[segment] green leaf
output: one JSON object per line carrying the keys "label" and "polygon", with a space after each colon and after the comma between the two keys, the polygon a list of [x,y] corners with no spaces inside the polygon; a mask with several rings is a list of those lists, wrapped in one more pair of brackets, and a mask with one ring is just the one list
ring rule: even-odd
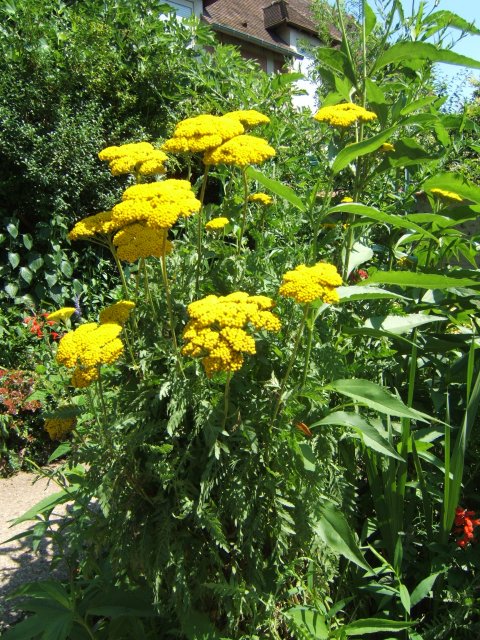
{"label": "green leaf", "polygon": [[368,380],[362,379],[341,379],[328,384],[325,388],[349,397],[359,404],[363,404],[373,410],[387,415],[391,415],[399,417],[404,417],[427,422],[433,419],[431,417],[405,405],[401,399],[390,393],[387,389]]}
{"label": "green leaf", "polygon": [[378,453],[392,457],[403,462],[403,459],[391,445],[388,440],[386,432],[382,433],[359,414],[340,411],[336,411],[328,415],[319,421],[311,424],[311,428],[325,424],[330,425],[345,426],[353,429],[361,436],[365,445]]}
{"label": "green leaf", "polygon": [[384,299],[398,299],[409,300],[406,297],[374,286],[365,286],[341,286],[336,289],[340,299],[340,303],[345,302],[359,300]]}
{"label": "green leaf", "polygon": [[20,271],[20,276],[23,280],[29,284],[31,283],[33,276],[32,272],[26,267],[21,266]]}
{"label": "green leaf", "polygon": [[411,608],[411,606],[410,595],[407,588],[404,584],[400,584],[399,589],[400,600],[405,610],[409,615]]}
{"label": "green leaf", "polygon": [[328,47],[317,47],[315,50],[316,60],[319,65],[347,77],[354,86],[356,85],[356,80],[355,73],[346,55],[342,51]]}
{"label": "green leaf", "polygon": [[19,524],[26,521],[35,519],[36,516],[52,510],[56,505],[64,503],[70,499],[69,494],[63,490],[46,497],[31,508],[21,516],[13,521],[12,526]]}
{"label": "green leaf", "polygon": [[24,234],[22,237],[23,243],[26,249],[29,250],[32,248],[33,244],[33,239],[31,235],[32,234]]}
{"label": "green leaf", "polygon": [[28,267],[34,272],[38,271],[38,270],[44,263],[44,261],[40,254],[36,253],[32,253],[27,255],[27,259]]}
{"label": "green leaf", "polygon": [[10,252],[8,254],[8,260],[12,268],[13,269],[14,269],[19,265],[20,261],[20,257],[18,253]]}
{"label": "green leaf", "polygon": [[377,22],[376,15],[372,9],[367,2],[364,2],[365,22],[365,34],[367,38],[372,32]]}
{"label": "green leaf", "polygon": [[439,574],[438,572],[430,575],[426,578],[421,581],[415,588],[412,593],[410,597],[411,606],[414,606],[427,597],[433,586]]}
{"label": "green leaf", "polygon": [[356,158],[376,151],[385,141],[389,139],[398,127],[391,127],[368,139],[357,143],[355,143],[350,145],[341,150],[333,162],[332,169],[333,173],[336,174],[349,165]]}
{"label": "green leaf", "polygon": [[372,258],[374,254],[373,250],[369,247],[360,242],[355,242],[352,248],[349,259],[347,272],[349,276],[349,274],[360,265],[368,261]]}
{"label": "green leaf", "polygon": [[374,66],[370,75],[376,72],[380,69],[388,65],[398,63],[403,64],[406,60],[409,61],[416,59],[421,60],[428,60],[432,62],[439,62],[472,68],[480,69],[480,61],[458,54],[451,50],[439,49],[432,44],[416,41],[410,42],[399,42],[390,47],[382,54],[378,58]]}
{"label": "green leaf", "polygon": [[315,526],[315,532],[333,552],[346,558],[369,572],[371,568],[365,559],[361,550],[358,545],[353,533],[349,525],[341,511],[331,503],[325,503],[320,506],[320,510],[322,514]]}
{"label": "green leaf", "polygon": [[45,273],[44,275],[45,279],[50,287],[52,287],[56,284],[58,279],[56,274],[54,273]]}
{"label": "green leaf", "polygon": [[6,292],[11,298],[15,298],[16,295],[19,289],[19,286],[15,283],[11,282],[4,286],[5,293]]}
{"label": "green leaf", "polygon": [[439,96],[435,95],[434,96],[430,96],[422,98],[415,100],[407,105],[402,109],[401,108],[400,114],[405,116],[413,112],[431,104],[437,100]]}
{"label": "green leaf", "polygon": [[285,612],[286,617],[291,619],[296,627],[310,635],[313,638],[320,640],[328,640],[329,636],[328,628],[325,623],[325,618],[316,610],[305,607],[294,607]]}
{"label": "green leaf", "polygon": [[8,232],[12,238],[16,239],[18,235],[18,228],[15,224],[11,223],[7,224],[6,228]]}
{"label": "green leaf", "polygon": [[414,230],[438,242],[438,239],[432,234],[407,218],[400,216],[388,214],[372,207],[356,203],[344,203],[335,206],[328,210],[328,214],[340,212],[345,212],[364,217],[384,223],[392,225],[393,227],[404,228],[410,230]]}
{"label": "green leaf", "polygon": [[412,138],[406,137],[395,141],[394,145],[395,151],[386,153],[381,164],[377,167],[377,171],[384,171],[396,167],[404,167],[438,160],[441,154],[437,155],[425,149]]}
{"label": "green leaf", "polygon": [[64,275],[68,278],[70,278],[73,274],[73,268],[71,264],[67,261],[62,261],[60,265],[60,269],[63,274]]}
{"label": "green leaf", "polygon": [[306,208],[303,202],[295,193],[291,188],[277,181],[265,176],[260,172],[249,166],[246,171],[246,175],[250,178],[257,181],[274,193],[286,200],[303,212]]}
{"label": "green leaf", "polygon": [[316,471],[316,458],[314,454],[311,446],[307,443],[300,443],[299,446],[303,460],[303,464],[306,471]]}
{"label": "green leaf", "polygon": [[476,203],[480,203],[480,187],[474,185],[466,180],[461,174],[453,173],[440,173],[425,181],[422,186],[424,191],[430,192],[432,188],[438,188],[456,193],[467,200],[470,200]]}
{"label": "green leaf", "polygon": [[450,272],[449,276],[440,275],[415,272],[399,271],[377,271],[370,275],[368,279],[363,282],[363,284],[377,283],[419,288],[432,289],[446,289],[454,287],[467,287],[480,284],[480,282],[469,278],[453,277]]}
{"label": "green leaf", "polygon": [[366,320],[363,326],[367,328],[371,328],[384,331],[395,334],[402,334],[410,332],[414,328],[429,323],[448,320],[448,318],[440,316],[434,316],[422,314],[410,314],[403,316],[393,315],[372,317]]}
{"label": "green leaf", "polygon": [[30,640],[34,638],[38,638],[39,633],[41,633],[42,629],[41,621],[37,615],[34,615],[16,624],[2,635],[2,640]]}
{"label": "green leaf", "polygon": [[348,637],[353,636],[362,636],[365,634],[378,633],[383,631],[394,632],[400,631],[414,626],[415,622],[392,621],[392,620],[377,618],[369,618],[365,619],[359,619],[354,622],[344,626],[341,629]]}
{"label": "green leaf", "polygon": [[432,24],[432,27],[425,32],[425,37],[429,37],[440,30],[447,28],[452,28],[460,30],[464,32],[476,35],[480,35],[480,30],[475,26],[473,22],[469,22],[451,11],[441,10],[424,16],[423,21],[424,25]]}
{"label": "green leaf", "polygon": [[50,456],[48,459],[49,464],[60,457],[63,456],[71,451],[71,445],[68,443],[63,443],[58,446]]}

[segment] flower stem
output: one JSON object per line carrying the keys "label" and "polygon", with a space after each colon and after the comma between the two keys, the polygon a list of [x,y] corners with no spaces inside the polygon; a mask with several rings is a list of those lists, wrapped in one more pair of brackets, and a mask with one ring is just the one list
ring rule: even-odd
{"label": "flower stem", "polygon": [[165,232],[161,261],[161,266],[162,276],[165,292],[171,335],[179,371],[184,375],[180,354],[175,332],[175,326],[173,312],[170,289],[167,272],[165,253],[166,253],[167,234]]}
{"label": "flower stem", "polygon": [[237,244],[237,256],[240,252],[242,242],[246,224],[247,209],[248,201],[248,182],[245,167],[242,171],[242,179],[243,185],[244,199],[242,217],[240,232],[238,237]]}
{"label": "flower stem", "polygon": [[203,226],[203,218],[204,200],[210,165],[205,165],[202,184],[199,199],[201,204],[198,216],[198,234],[197,257],[196,282],[195,283],[195,295],[198,296],[200,277],[201,272],[202,252]]}
{"label": "flower stem", "polygon": [[224,430],[226,425],[228,414],[229,403],[230,391],[230,382],[232,377],[232,373],[230,370],[227,374],[227,377],[225,385],[224,396],[224,413],[222,425],[222,431]]}
{"label": "flower stem", "polygon": [[287,368],[286,372],[281,384],[270,425],[272,427],[279,413],[282,402],[282,397],[293,366],[304,330],[306,322],[308,311],[310,307],[308,305],[304,307],[304,315],[297,332],[293,349]]}
{"label": "flower stem", "polygon": [[307,346],[305,355],[304,368],[303,372],[300,386],[300,390],[303,390],[307,378],[308,368],[311,352],[313,337],[313,332],[314,320],[313,315],[314,311],[310,304],[307,308],[307,314],[305,318],[307,326]]}

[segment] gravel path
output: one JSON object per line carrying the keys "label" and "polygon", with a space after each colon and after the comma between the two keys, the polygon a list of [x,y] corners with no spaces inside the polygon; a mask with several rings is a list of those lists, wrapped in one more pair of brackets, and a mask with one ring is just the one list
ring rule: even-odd
{"label": "gravel path", "polygon": [[[5,543],[4,541],[27,529],[31,523],[25,522],[14,527],[10,527],[12,519],[19,517],[38,502],[49,495],[59,491],[58,486],[42,477],[38,478],[35,474],[21,472],[10,478],[0,478],[0,632],[17,620],[20,614],[12,607],[13,603],[5,600],[5,596],[19,586],[24,583],[47,578],[51,575],[49,560],[51,556],[51,546],[42,543],[38,551],[34,553],[29,544],[23,539]],[[65,508],[62,504],[54,513],[60,518]]]}

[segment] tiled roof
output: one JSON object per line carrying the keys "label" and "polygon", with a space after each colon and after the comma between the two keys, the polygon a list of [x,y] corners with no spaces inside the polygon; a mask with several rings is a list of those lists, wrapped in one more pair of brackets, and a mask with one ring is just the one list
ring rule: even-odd
{"label": "tiled roof", "polygon": [[[264,8],[271,4],[271,0],[204,0],[203,19],[213,27],[217,26],[236,31],[240,39],[242,33],[247,38],[261,41],[268,45],[278,48],[284,49],[286,53],[291,50],[287,43],[276,33],[274,28],[265,28]],[[289,0],[287,4],[288,12],[286,23],[311,33],[317,32],[308,0]]]}

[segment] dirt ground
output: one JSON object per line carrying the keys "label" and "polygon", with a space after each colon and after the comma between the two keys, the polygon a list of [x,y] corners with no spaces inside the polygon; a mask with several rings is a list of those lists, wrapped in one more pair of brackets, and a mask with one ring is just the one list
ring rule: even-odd
{"label": "dirt ground", "polygon": [[[22,584],[50,577],[51,573],[49,561],[52,551],[50,546],[42,544],[37,552],[33,552],[31,546],[23,539],[5,543],[5,541],[29,527],[28,521],[12,528],[10,521],[20,516],[37,503],[49,495],[59,491],[58,486],[42,477],[38,479],[36,474],[21,472],[9,478],[0,478],[0,633],[19,618],[19,612],[14,609],[13,603],[5,599],[6,595]],[[57,518],[61,518],[65,509],[63,504],[54,511]]]}

